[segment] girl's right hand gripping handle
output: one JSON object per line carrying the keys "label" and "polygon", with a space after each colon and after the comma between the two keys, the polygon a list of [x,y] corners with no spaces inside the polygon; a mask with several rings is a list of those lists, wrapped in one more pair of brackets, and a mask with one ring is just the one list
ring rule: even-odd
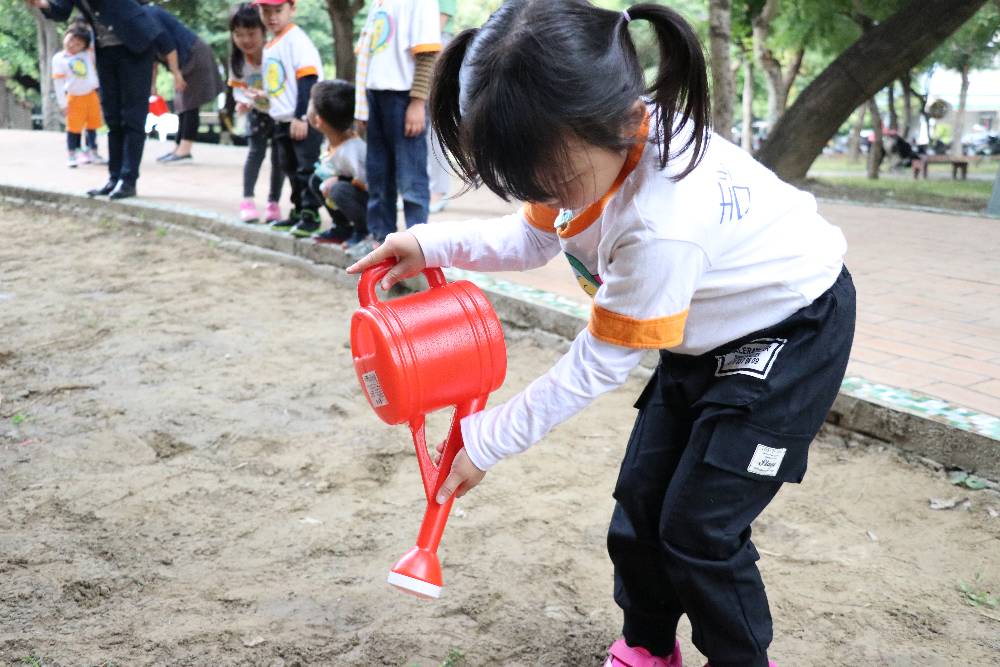
{"label": "girl's right hand gripping handle", "polygon": [[[367,307],[378,301],[376,294],[376,288],[383,278],[396,263],[396,259],[387,259],[366,269],[362,274],[358,284],[358,294],[359,302],[362,307]],[[441,268],[425,268],[422,272],[425,276],[431,288],[444,287],[447,283]]]}

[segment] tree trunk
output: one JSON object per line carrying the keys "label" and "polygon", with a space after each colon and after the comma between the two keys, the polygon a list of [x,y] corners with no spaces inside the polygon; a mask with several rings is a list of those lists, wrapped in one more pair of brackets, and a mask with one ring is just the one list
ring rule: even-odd
{"label": "tree trunk", "polygon": [[43,16],[39,10],[34,9],[32,13],[35,19],[38,57],[42,114],[42,129],[57,131],[61,129],[62,114],[56,99],[52,76],[51,65],[52,55],[61,49],[61,43],[54,23]]}
{"label": "tree trunk", "polygon": [[735,93],[735,85],[730,56],[731,26],[731,0],[709,0],[709,25],[712,79],[713,79],[712,122],[714,131],[728,140],[732,140],[733,104]]}
{"label": "tree trunk", "polygon": [[848,154],[850,161],[857,162],[860,160],[861,152],[860,148],[861,144],[861,135],[867,110],[867,105],[862,105],[857,110],[854,123],[851,130],[848,141]]}
{"label": "tree trunk", "polygon": [[754,81],[753,58],[752,54],[746,53],[744,63],[744,79],[742,95],[742,125],[741,140],[742,148],[748,152],[753,153],[753,113],[752,109],[753,101]]}
{"label": "tree trunk", "polygon": [[964,133],[968,91],[970,83],[969,78],[970,67],[966,63],[961,69],[961,87],[958,107],[955,111],[955,120],[953,128],[953,137],[952,146],[950,152],[951,156],[960,156],[964,154],[964,150],[962,142],[962,137]]}
{"label": "tree trunk", "polygon": [[795,103],[781,117],[758,154],[759,159],[786,180],[796,180],[804,178],[811,164],[840,126],[861,103],[871,98],[890,81],[897,78],[921,61],[980,9],[988,0],[912,0],[908,5],[866,33],[832,62],[798,97]]}
{"label": "tree trunk", "polygon": [[898,115],[896,111],[895,96],[895,81],[891,81],[887,87],[887,100],[889,119],[889,128],[898,133],[899,127],[899,122]]}
{"label": "tree trunk", "polygon": [[868,156],[868,179],[877,180],[879,176],[879,170],[884,156],[883,131],[883,124],[879,109],[875,98],[873,96],[868,103],[868,108],[871,114],[874,133]]}
{"label": "tree trunk", "polygon": [[805,51],[804,47],[799,49],[788,66],[787,72],[783,72],[781,63],[767,44],[770,34],[770,26],[779,9],[779,0],[767,0],[761,11],[752,21],[752,41],[755,54],[765,74],[768,93],[768,122],[774,124],[786,109],[791,88],[801,69]]}
{"label": "tree trunk", "polygon": [[907,142],[911,141],[911,133],[913,126],[913,110],[911,101],[910,82],[911,77],[908,70],[900,79],[900,82],[903,95],[904,121],[904,125],[902,135]]}
{"label": "tree trunk", "polygon": [[356,70],[355,39],[353,26],[355,16],[360,12],[364,5],[364,0],[326,0],[327,12],[331,22],[333,36],[336,76],[353,84],[355,80]]}

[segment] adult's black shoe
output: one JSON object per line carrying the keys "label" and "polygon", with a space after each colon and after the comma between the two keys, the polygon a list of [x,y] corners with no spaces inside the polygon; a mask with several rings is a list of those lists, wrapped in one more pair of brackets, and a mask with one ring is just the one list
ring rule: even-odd
{"label": "adult's black shoe", "polygon": [[105,196],[110,195],[115,189],[119,182],[115,179],[109,179],[106,184],[99,188],[92,189],[87,191],[87,195],[90,197]]}
{"label": "adult's black shoe", "polygon": [[109,200],[117,200],[135,197],[137,193],[135,185],[127,183],[122,179],[116,186],[109,196]]}

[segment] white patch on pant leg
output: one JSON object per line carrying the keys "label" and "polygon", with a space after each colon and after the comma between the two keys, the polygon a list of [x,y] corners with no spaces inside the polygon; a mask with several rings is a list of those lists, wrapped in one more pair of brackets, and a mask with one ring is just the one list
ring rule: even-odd
{"label": "white patch on pant leg", "polygon": [[785,448],[773,448],[762,444],[758,444],[746,471],[760,475],[775,477],[785,454],[788,450]]}
{"label": "white patch on pant leg", "polygon": [[768,375],[780,351],[788,339],[774,338],[760,338],[745,344],[733,351],[720,356],[716,356],[717,364],[716,377],[738,374],[742,374],[764,380]]}

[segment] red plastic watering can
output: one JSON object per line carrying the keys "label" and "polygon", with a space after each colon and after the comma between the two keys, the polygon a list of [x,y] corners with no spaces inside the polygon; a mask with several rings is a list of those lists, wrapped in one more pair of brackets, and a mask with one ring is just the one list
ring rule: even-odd
{"label": "red plastic watering can", "polygon": [[[489,394],[502,385],[506,370],[506,349],[501,325],[493,308],[480,289],[466,280],[447,283],[441,269],[427,269],[423,272],[429,283],[429,289],[389,301],[379,301],[374,289],[395,262],[387,260],[364,271],[357,287],[360,305],[351,320],[351,348],[357,376],[374,411],[386,424],[409,424],[423,482],[427,505],[416,545],[393,566],[387,582],[404,591],[425,598],[438,598],[443,584],[437,551],[454,497],[439,505],[434,497],[450,471],[455,456],[463,446],[459,420],[484,408]],[[432,461],[426,444],[425,414],[453,406],[455,413],[437,465]]]}

